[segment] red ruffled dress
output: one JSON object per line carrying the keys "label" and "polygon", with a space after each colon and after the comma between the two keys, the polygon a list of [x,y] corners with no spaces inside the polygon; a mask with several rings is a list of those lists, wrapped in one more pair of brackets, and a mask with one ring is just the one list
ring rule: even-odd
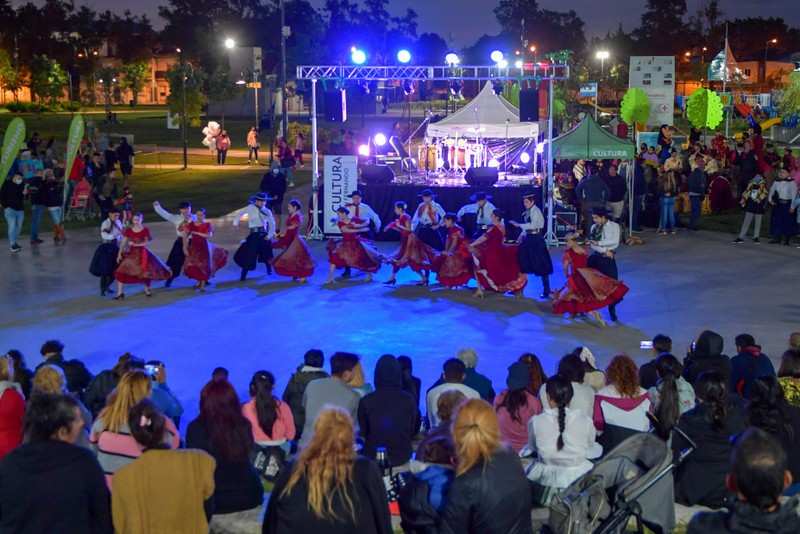
{"label": "red ruffled dress", "polygon": [[[130,246],[114,272],[114,276],[117,281],[127,284],[147,284],[155,280],[168,280],[171,276],[171,270],[154,254],[145,246]],[[123,235],[131,245],[135,244],[144,245],[152,238],[148,228],[144,227],[138,233],[131,228],[124,229]]]}
{"label": "red ruffled dress", "polygon": [[190,237],[187,255],[183,265],[184,274],[189,278],[199,281],[208,281],[216,272],[225,266],[228,260],[228,251],[211,243],[205,237],[199,236],[195,232],[210,234],[212,230],[211,222],[199,223],[193,222],[185,226],[184,230]]}
{"label": "red ruffled dress", "polygon": [[559,293],[553,304],[553,312],[560,315],[566,313],[575,314],[586,313],[604,308],[622,299],[629,289],[624,283],[604,275],[597,270],[587,267],[588,257],[587,255],[577,253],[570,249],[564,253],[564,257],[571,267],[571,273],[564,288]]}
{"label": "red ruffled dress", "polygon": [[445,251],[438,255],[434,264],[434,269],[437,273],[437,281],[441,284],[448,287],[456,287],[464,285],[473,277],[473,263],[467,240],[463,230],[460,226],[454,224],[448,231]]}
{"label": "red ruffled dress", "polygon": [[308,246],[304,239],[299,234],[299,230],[303,223],[303,216],[298,211],[288,218],[285,233],[272,244],[273,248],[280,248],[285,249],[272,260],[272,265],[276,273],[280,275],[295,278],[309,278],[313,273],[315,265]]}
{"label": "red ruffled dress", "polygon": [[[342,239],[332,239],[328,241],[327,246],[329,262],[339,268],[350,267],[365,272],[373,273],[378,271],[383,260],[381,254],[367,241],[362,239],[358,233],[343,233]],[[339,221],[338,225],[340,229],[348,228],[355,229],[360,225],[355,220],[348,223]]]}
{"label": "red ruffled dress", "polygon": [[411,217],[404,213],[394,221],[388,225],[386,229],[393,229],[401,234],[401,243],[399,248],[388,261],[394,266],[396,270],[407,266],[418,273],[424,270],[431,270],[436,257],[436,253],[433,248],[421,241],[413,232],[407,229],[411,227]]}
{"label": "red ruffled dress", "polygon": [[494,225],[485,232],[486,240],[478,246],[473,256],[475,276],[481,288],[503,293],[520,291],[527,285],[527,275],[521,272],[518,260],[518,246],[504,244],[504,232]]}

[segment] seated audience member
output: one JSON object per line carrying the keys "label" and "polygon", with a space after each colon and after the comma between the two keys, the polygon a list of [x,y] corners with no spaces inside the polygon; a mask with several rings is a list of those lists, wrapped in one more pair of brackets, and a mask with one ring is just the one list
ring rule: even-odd
{"label": "seated audience member", "polygon": [[348,382],[352,379],[354,370],[359,361],[358,355],[344,352],[337,352],[330,358],[331,376],[314,380],[307,384],[303,399],[303,404],[305,411],[305,425],[299,443],[300,448],[304,447],[311,439],[316,418],[326,405],[336,406],[345,410],[355,422],[360,396],[352,388],[348,386]]}
{"label": "seated audience member", "polygon": [[128,424],[131,434],[143,451],[137,459],[117,471],[114,478],[114,490],[112,494],[112,514],[115,534],[136,534],[148,532],[169,532],[173,534],[191,534],[208,531],[207,508],[210,512],[211,503],[206,504],[214,493],[214,476],[215,462],[206,452],[190,449],[172,450],[164,444],[168,418],[160,412],[152,401],[145,399],[130,409]]}
{"label": "seated audience member", "polygon": [[438,415],[438,399],[440,395],[446,391],[454,390],[458,390],[466,397],[470,399],[476,399],[480,398],[480,394],[475,390],[463,383],[466,375],[466,365],[459,359],[451,358],[444,363],[443,368],[442,383],[428,390],[426,399],[427,415],[431,428],[438,426],[440,422]]}
{"label": "seated audience member", "polygon": [[259,445],[266,446],[283,445],[288,450],[286,444],[294,439],[296,433],[294,420],[289,405],[273,395],[275,377],[269,371],[258,371],[252,376],[249,386],[250,400],[242,406],[242,412],[244,416],[250,423],[252,430],[254,442]]}
{"label": "seated audience member", "polygon": [[46,364],[56,365],[62,369],[67,379],[67,388],[69,392],[82,396],[85,390],[89,385],[93,377],[82,362],[76,359],[66,360],[63,356],[64,345],[59,340],[49,340],[42,345],[40,352],[43,358],[44,362],[36,367]]}
{"label": "seated audience member", "polygon": [[606,383],[605,373],[603,371],[596,368],[596,361],[595,357],[588,347],[581,346],[576,348],[572,354],[578,356],[583,364],[585,373],[584,374],[583,384],[588,385],[596,392],[605,387]]}
{"label": "seated audience member", "polygon": [[401,526],[405,534],[424,534],[431,533],[438,521],[439,514],[444,506],[454,475],[456,456],[454,444],[449,436],[440,436],[422,443],[415,459],[410,465],[412,477],[400,492],[399,499]]}
{"label": "seated audience member", "polygon": [[672,341],[670,337],[662,334],[657,334],[652,340],[652,351],[654,358],[650,361],[643,364],[639,369],[639,375],[640,385],[644,388],[649,390],[657,385],[659,378],[656,366],[656,359],[663,354],[670,354],[672,351]]}
{"label": "seated audience member", "polygon": [[352,370],[351,378],[347,383],[348,386],[362,398],[366,395],[374,390],[373,385],[366,381],[364,370],[361,361],[358,360]]}
{"label": "seated audience member", "polygon": [[528,390],[538,397],[541,387],[545,384],[547,377],[544,372],[541,362],[535,354],[527,352],[521,355],[518,361],[528,366],[530,373],[529,383]]}
{"label": "seated audience member", "polygon": [[379,469],[371,460],[357,455],[354,449],[355,429],[349,414],[340,408],[325,408],[315,419],[313,433],[309,431],[310,440],[295,462],[282,471],[273,489],[263,523],[263,534],[329,533],[342,534],[348,533],[391,534],[392,530],[385,486]]}
{"label": "seated audience member", "polygon": [[680,416],[695,407],[695,393],[693,388],[682,376],[683,367],[676,357],[670,354],[661,354],[655,361],[659,380],[657,385],[649,389],[648,393],[653,407],[653,413],[658,423],[656,427],[657,433],[665,440],[669,438],[671,430],[678,421]]}
{"label": "seated audience member", "polygon": [[13,360],[7,356],[0,358],[0,458],[2,458],[21,443],[23,438],[23,418],[25,411],[25,402],[20,385],[14,381],[13,368]]}
{"label": "seated audience member", "polygon": [[650,427],[650,422],[647,415],[652,405],[648,393],[639,386],[638,369],[632,359],[626,355],[617,355],[612,360],[606,370],[608,385],[597,393],[595,397],[593,420],[596,428],[603,433],[598,440],[606,452],[610,451],[623,440],[635,433],[648,431]]}
{"label": "seated audience member", "polygon": [[305,410],[303,404],[304,395],[307,385],[312,381],[321,378],[327,378],[328,374],[323,370],[324,360],[324,356],[322,351],[317,349],[309,349],[304,356],[304,362],[292,375],[283,393],[282,398],[289,406],[291,410],[298,437],[302,434],[302,430],[305,424]]}
{"label": "seated audience member", "polygon": [[731,358],[731,389],[747,400],[750,396],[750,388],[753,380],[760,377],[775,376],[775,370],[768,356],[761,352],[761,347],[757,345],[752,335],[748,334],[740,334],[735,339],[737,355]]}
{"label": "seated audience member", "polygon": [[[32,395],[48,394],[53,395],[71,395],[66,390],[66,379],[63,372],[59,367],[52,365],[43,365],[37,370],[33,378],[32,385]],[[86,448],[90,448],[89,435],[93,421],[92,415],[88,410],[80,401],[76,399],[77,404],[81,412],[82,418],[84,422],[84,431],[79,437],[76,444]]]}
{"label": "seated audience member", "polygon": [[780,496],[792,482],[792,475],[788,468],[785,452],[777,441],[768,434],[758,429],[748,429],[737,441],[730,462],[730,469],[726,479],[727,486],[736,499],[727,511],[699,513],[692,518],[687,529],[687,534],[743,534],[756,533],[791,534],[800,532],[800,500],[796,496],[781,504]]}
{"label": "seated audience member", "polygon": [[91,412],[94,417],[106,406],[106,401],[108,396],[116,387],[121,377],[129,371],[136,369],[144,370],[144,361],[136,357],[129,353],[126,353],[119,357],[117,362],[112,369],[104,370],[94,377],[87,389],[84,396],[86,406]]}
{"label": "seated audience member", "polygon": [[28,404],[25,419],[26,442],[6,456],[0,464],[0,501],[2,508],[0,515],[0,531],[21,533],[98,534],[109,534],[113,532],[108,488],[105,483],[102,470],[93,454],[84,448],[74,445],[83,431],[83,420],[77,402],[71,396],[42,394],[33,397]]}
{"label": "seated audience member", "polygon": [[715,371],[721,373],[726,380],[730,380],[731,372],[731,363],[729,357],[723,354],[724,344],[723,338],[715,332],[707,330],[702,332],[698,338],[693,344],[692,348],[684,360],[684,370],[683,375],[686,380],[694,386],[697,378],[702,373],[708,371]]}
{"label": "seated audience member", "polygon": [[364,441],[363,455],[374,460],[376,449],[383,446],[386,450],[390,466],[398,466],[407,463],[412,453],[411,442],[415,434],[416,410],[413,396],[402,389],[402,370],[400,364],[394,356],[384,355],[377,360],[374,375],[375,390],[362,398],[358,407],[358,421],[360,434]]}
{"label": "seated audience member", "polygon": [[595,443],[596,431],[590,418],[579,410],[569,409],[569,405],[573,394],[571,382],[565,378],[557,375],[548,379],[545,387],[547,403],[543,412],[533,417],[530,423],[531,430],[530,445],[537,457],[528,477],[536,486],[536,505],[547,506],[554,495],[560,490],[567,487],[593,467],[590,457],[595,455]]}
{"label": "seated audience member", "polygon": [[793,407],[786,400],[777,378],[772,375],[754,379],[750,389],[750,401],[747,407],[747,420],[749,425],[759,428],[775,437],[785,449],[787,455],[788,467],[796,481],[800,481],[800,408]]}
{"label": "seated audience member", "polygon": [[5,355],[13,360],[14,380],[16,382],[20,385],[24,398],[26,399],[30,398],[30,396],[32,385],[33,371],[27,367],[25,359],[23,355],[19,350],[12,349]]}
{"label": "seated audience member", "polygon": [[472,399],[459,406],[453,425],[453,436],[457,459],[456,476],[452,483],[441,513],[440,531],[449,533],[516,534],[532,534],[531,514],[532,504],[530,487],[518,456],[502,446],[497,418],[490,404],[480,399]]}
{"label": "seated audience member", "polygon": [[502,440],[510,446],[514,452],[519,452],[528,442],[528,423],[531,417],[542,412],[542,405],[538,398],[528,389],[530,381],[530,369],[525,363],[515,362],[508,369],[507,384],[508,388],[502,391],[495,399],[495,407]]}
{"label": "seated audience member", "polygon": [[426,433],[425,437],[418,447],[416,454],[418,458],[426,441],[443,437],[452,438],[451,428],[452,424],[452,419],[459,405],[466,401],[467,397],[460,391],[456,390],[450,390],[442,393],[437,400],[437,414],[440,422],[438,426],[432,428]]}
{"label": "seated audience member", "polygon": [[483,399],[490,403],[494,402],[495,392],[491,381],[488,377],[476,371],[478,360],[478,356],[476,351],[471,348],[466,348],[458,351],[457,358],[463,362],[466,368],[465,373],[464,384],[478,392]]}
{"label": "seated audience member", "polygon": [[800,351],[800,332],[795,332],[790,335],[789,340],[789,350],[796,350]]}
{"label": "seated audience member", "polygon": [[411,394],[415,402],[416,417],[415,422],[415,433],[420,432],[421,422],[421,413],[419,407],[421,395],[421,379],[413,375],[413,366],[411,358],[408,356],[400,355],[397,359],[401,367],[403,375],[403,390]]}
{"label": "seated audience member", "polygon": [[228,381],[209,381],[203,388],[200,395],[200,412],[197,418],[189,423],[186,433],[186,446],[208,452],[216,462],[214,477],[214,515],[211,521],[212,530],[221,529],[238,521],[253,521],[260,517],[263,500],[263,487],[259,476],[249,460],[254,447],[253,433],[250,423],[243,415],[238,395]]}
{"label": "seated audience member", "polygon": [[151,400],[159,411],[174,422],[176,427],[180,427],[180,419],[183,413],[183,406],[167,385],[167,375],[166,366],[162,361],[156,360],[151,360],[146,363],[147,369],[154,369],[154,373],[151,374],[152,384]]}
{"label": "seated audience member", "polygon": [[778,380],[780,384],[787,402],[793,406],[800,407],[800,350],[786,350],[783,355],[778,373]]}
{"label": "seated audience member", "polygon": [[229,381],[229,371],[224,367],[217,367],[212,371],[211,378],[212,381],[222,381],[220,380]]}
{"label": "seated audience member", "polygon": [[[688,506],[702,505],[712,508],[722,508],[727,496],[725,481],[731,450],[731,438],[745,430],[746,424],[741,405],[728,396],[728,381],[720,372],[708,371],[700,375],[695,384],[697,406],[681,416],[677,425],[698,447],[679,464],[675,473],[675,501]],[[672,437],[672,449],[678,453],[688,448],[689,444],[683,437],[676,433]]]}
{"label": "seated audience member", "polygon": [[[580,411],[591,419],[593,417],[595,400],[595,392],[592,387],[584,383],[585,373],[585,367],[579,356],[572,354],[568,354],[562,358],[559,362],[557,370],[557,374],[570,381],[573,389],[573,394],[569,406],[570,409]],[[544,389],[540,389],[539,396],[542,406],[547,406],[546,394]]]}
{"label": "seated audience member", "polygon": [[[151,378],[142,370],[133,370],[122,376],[106,407],[99,413],[92,426],[89,439],[98,456],[98,460],[106,475],[106,479],[110,488],[115,471],[131,462],[141,454],[141,448],[131,435],[128,425],[128,415],[131,408],[145,398],[149,398],[151,391]],[[164,445],[177,449],[180,444],[180,436],[172,421],[168,419]]]}

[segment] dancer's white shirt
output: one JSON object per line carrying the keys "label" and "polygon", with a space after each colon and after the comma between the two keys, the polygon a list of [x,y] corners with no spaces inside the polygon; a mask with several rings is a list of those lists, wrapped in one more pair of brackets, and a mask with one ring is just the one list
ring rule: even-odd
{"label": "dancer's white shirt", "polygon": [[[595,244],[590,245],[592,250],[601,254],[603,254],[609,251],[614,251],[620,246],[620,238],[621,232],[619,224],[612,221],[607,221],[602,227],[600,240]],[[596,225],[592,225],[592,230],[594,230]]]}
{"label": "dancer's white shirt", "polygon": [[350,218],[358,218],[365,221],[371,221],[379,232],[381,228],[381,219],[373,209],[368,205],[362,202],[357,205],[353,203],[344,206],[350,211]]}

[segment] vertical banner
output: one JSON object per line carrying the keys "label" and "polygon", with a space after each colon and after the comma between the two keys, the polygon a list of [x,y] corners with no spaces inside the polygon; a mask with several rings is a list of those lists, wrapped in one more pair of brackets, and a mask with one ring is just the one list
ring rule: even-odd
{"label": "vertical banner", "polygon": [[68,133],[66,155],[66,163],[64,177],[64,195],[63,206],[65,210],[69,200],[67,196],[70,189],[68,185],[69,179],[78,150],[84,134],[84,120],[81,114],[76,114],[73,118],[70,125]]}
{"label": "vertical banner", "polygon": [[26,128],[23,118],[16,117],[8,124],[3,139],[2,150],[0,154],[0,182],[5,180],[10,169],[25,139],[26,133]]}
{"label": "vertical banner", "polygon": [[674,121],[675,87],[675,56],[630,56],[629,87],[637,87],[643,89],[647,95],[650,103],[650,114],[647,122],[648,126],[659,126],[663,124],[672,125]]}
{"label": "vertical banner", "polygon": [[350,202],[349,194],[357,188],[358,173],[356,156],[336,155],[325,155],[324,159],[323,174],[324,207],[323,211],[324,233],[329,234],[340,234],[338,227],[332,220],[336,217],[336,209]]}

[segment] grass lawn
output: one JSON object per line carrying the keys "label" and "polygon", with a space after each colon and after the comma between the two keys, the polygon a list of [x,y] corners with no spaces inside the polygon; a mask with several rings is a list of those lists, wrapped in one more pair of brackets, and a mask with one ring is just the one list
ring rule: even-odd
{"label": "grass lawn", "polygon": [[[145,164],[150,165],[179,164],[183,163],[183,153],[151,152],[145,153],[137,154],[135,158],[135,165]],[[188,161],[190,165],[205,165],[216,164],[216,155],[210,153],[202,155],[192,154],[188,154]],[[247,158],[228,155],[226,159],[226,165],[243,166],[247,166]],[[260,157],[260,167],[255,167],[266,170],[268,168],[266,164],[270,161],[268,152],[264,157]]]}

